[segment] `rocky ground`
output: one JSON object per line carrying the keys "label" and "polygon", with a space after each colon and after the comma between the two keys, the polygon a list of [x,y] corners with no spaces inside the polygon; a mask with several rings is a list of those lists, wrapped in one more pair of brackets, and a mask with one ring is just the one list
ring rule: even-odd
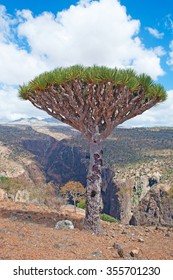
{"label": "rocky ground", "polygon": [[[125,225],[102,222],[104,234],[99,237],[89,232],[82,230],[84,213],[80,211],[75,214],[72,209],[62,209],[58,211],[49,208],[45,206],[38,206],[33,204],[19,203],[8,201],[0,201],[0,260],[24,260],[28,259],[45,260],[61,260],[74,259],[83,260],[100,259],[104,260],[133,259],[152,260],[156,259],[161,260],[173,260],[173,228],[166,227],[126,226]],[[75,228],[72,230],[56,229],[55,225],[57,221],[69,218],[74,224]]]}

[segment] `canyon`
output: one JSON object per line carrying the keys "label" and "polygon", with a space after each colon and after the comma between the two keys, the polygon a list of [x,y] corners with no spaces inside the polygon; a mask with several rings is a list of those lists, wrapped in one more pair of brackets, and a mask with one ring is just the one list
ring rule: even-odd
{"label": "canyon", "polygon": [[[172,186],[173,176],[172,172],[173,164],[173,130],[170,128],[156,128],[152,129],[142,128],[127,129],[123,128],[117,128],[109,138],[105,141],[103,149],[104,153],[104,165],[102,174],[103,182],[102,190],[103,206],[103,212],[112,216],[126,225],[154,225],[173,226],[173,207]],[[15,188],[5,189],[1,187],[0,197],[23,202],[27,199],[27,202],[44,203],[50,198],[50,192],[54,196],[58,197],[60,188],[68,181],[80,181],[85,187],[87,176],[89,157],[89,151],[88,144],[77,131],[67,126],[63,126],[58,123],[46,123],[37,122],[4,124],[0,124],[0,177],[13,178],[19,182],[14,184]],[[50,185],[51,192],[47,190]]]}

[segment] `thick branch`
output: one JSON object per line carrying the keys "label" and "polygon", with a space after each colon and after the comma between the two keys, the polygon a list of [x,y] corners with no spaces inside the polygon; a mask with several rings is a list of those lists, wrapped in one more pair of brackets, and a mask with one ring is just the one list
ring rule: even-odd
{"label": "thick branch", "polygon": [[116,86],[110,82],[104,83],[85,83],[77,79],[59,86],[53,85],[47,87],[46,91],[37,90],[36,92],[29,94],[29,99],[34,106],[45,111],[50,115],[82,132],[85,137],[90,141],[91,141],[93,135],[97,133],[102,140],[108,136],[116,126],[133,117],[142,113],[156,104],[159,100],[155,97],[147,100],[145,93],[140,87],[138,91],[132,92],[125,87]]}

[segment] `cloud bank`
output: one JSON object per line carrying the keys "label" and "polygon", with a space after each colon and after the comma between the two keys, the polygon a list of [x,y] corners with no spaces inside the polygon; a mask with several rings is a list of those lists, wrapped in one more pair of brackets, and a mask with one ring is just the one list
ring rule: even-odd
{"label": "cloud bank", "polygon": [[163,71],[160,65],[160,57],[151,49],[147,49],[142,43],[138,35],[140,28],[140,21],[133,19],[127,15],[125,7],[115,0],[101,0],[99,1],[82,1],[76,6],[72,6],[67,10],[54,14],[46,12],[37,16],[33,16],[31,11],[27,10],[17,11],[15,19],[7,14],[5,9],[2,5],[0,11],[2,20],[0,34],[0,57],[0,79],[2,83],[17,84],[32,78],[40,72],[60,66],[66,66],[74,64],[78,64],[91,65],[95,64],[100,65],[106,65],[112,67],[133,67],[138,72],[146,72],[156,80],[158,76],[163,75]]}

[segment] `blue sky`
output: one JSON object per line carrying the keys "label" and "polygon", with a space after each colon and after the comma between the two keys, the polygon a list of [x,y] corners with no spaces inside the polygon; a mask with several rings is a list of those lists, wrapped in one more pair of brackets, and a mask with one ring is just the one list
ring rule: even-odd
{"label": "blue sky", "polygon": [[69,0],[26,0],[4,0],[0,1],[1,4],[7,7],[8,12],[12,14],[17,10],[28,9],[32,11],[35,15],[37,15],[45,11],[49,11],[55,13],[64,9],[68,9],[70,6],[71,5],[76,3],[79,1]]}
{"label": "blue sky", "polygon": [[134,68],[136,72],[140,73],[144,72],[148,74],[157,82],[162,84],[168,92],[168,100],[137,117],[125,123],[126,126],[173,126],[173,13],[173,6],[171,0],[159,1],[113,0],[81,0],[77,1],[71,0],[67,1],[61,0],[44,0],[40,1],[28,0],[16,0],[11,1],[0,1],[0,121],[8,121],[23,117],[47,117],[45,113],[36,109],[28,102],[23,102],[17,98],[17,90],[19,85],[24,83],[41,73],[55,68],[61,66],[68,66],[74,64],[83,64],[87,66],[92,64],[105,65],[109,67]]}
{"label": "blue sky", "polygon": [[[134,18],[139,19],[141,24],[140,33],[141,38],[146,47],[156,47],[160,45],[164,47],[165,51],[169,52],[169,45],[173,37],[173,4],[171,0],[167,0],[163,2],[164,1],[158,1],[154,0],[152,1],[146,0],[148,1],[125,0],[121,0],[121,3],[126,6],[128,15],[129,14]],[[161,64],[167,74],[162,77],[159,77],[159,82],[162,83],[167,90],[171,90],[173,87],[172,70],[168,66],[166,62],[168,57],[165,55],[162,59]],[[163,34],[160,39],[154,36],[148,31],[147,27],[155,29],[161,34]]]}

